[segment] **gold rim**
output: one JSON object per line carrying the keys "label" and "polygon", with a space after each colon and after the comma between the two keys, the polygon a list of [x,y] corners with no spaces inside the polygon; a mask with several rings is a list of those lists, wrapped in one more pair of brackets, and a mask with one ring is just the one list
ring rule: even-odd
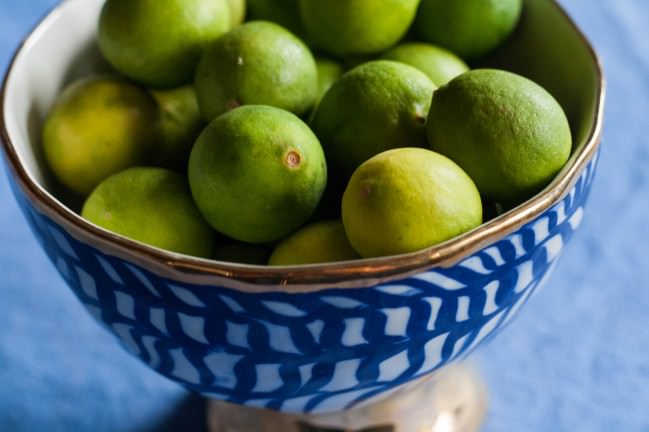
{"label": "gold rim", "polygon": [[138,264],[161,276],[182,282],[220,286],[252,292],[280,289],[290,292],[315,291],[326,288],[344,288],[365,287],[405,277],[437,267],[448,267],[530,222],[563,198],[575,184],[585,167],[596,154],[600,142],[605,94],[605,84],[600,60],[586,37],[557,2],[552,1],[586,46],[596,66],[598,96],[595,109],[595,118],[586,143],[559,175],[544,191],[512,210],[457,238],[421,251],[403,255],[337,263],[290,267],[273,267],[242,265],[202,259],[176,254],[145,245],[114,234],[89,223],[63,205],[32,179],[20,162],[5,125],[5,101],[7,86],[17,58],[22,51],[31,44],[56,16],[63,5],[56,6],[36,27],[21,44],[11,62],[0,92],[0,138],[9,168],[21,189],[38,210],[58,223],[76,239],[94,246],[103,252]]}

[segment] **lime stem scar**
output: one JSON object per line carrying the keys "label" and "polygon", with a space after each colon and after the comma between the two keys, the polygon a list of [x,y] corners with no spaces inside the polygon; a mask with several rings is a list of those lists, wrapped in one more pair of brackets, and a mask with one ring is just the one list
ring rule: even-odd
{"label": "lime stem scar", "polygon": [[294,168],[300,165],[301,161],[301,157],[299,153],[293,150],[290,150],[286,155],[286,162],[289,167]]}

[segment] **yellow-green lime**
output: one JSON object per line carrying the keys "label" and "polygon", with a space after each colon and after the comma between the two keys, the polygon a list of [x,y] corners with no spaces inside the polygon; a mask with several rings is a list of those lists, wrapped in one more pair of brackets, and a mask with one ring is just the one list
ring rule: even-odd
{"label": "yellow-green lime", "polygon": [[50,111],[44,125],[42,139],[45,157],[55,177],[65,186],[80,195],[86,196],[105,178],[125,168],[145,163],[154,152],[154,147],[158,138],[159,113],[155,100],[145,91],[132,84],[122,80],[99,77],[76,82],[66,88],[58,97]]}
{"label": "yellow-green lime", "polygon": [[500,70],[481,69],[468,72],[456,78],[435,92],[429,115],[427,129],[430,147],[454,160],[472,177],[485,199],[503,203],[514,203],[522,201],[537,192],[550,182],[566,163],[570,155],[572,146],[571,132],[568,121],[559,103],[544,89],[533,81],[513,73]]}
{"label": "yellow-green lime", "polygon": [[191,81],[197,64],[205,47],[230,29],[231,17],[228,0],[107,0],[103,7],[99,20],[98,39],[99,46],[104,56],[115,69],[130,78],[151,87],[164,88],[181,86]]}
{"label": "yellow-green lime", "polygon": [[196,96],[193,86],[186,86],[168,90],[155,90],[151,92],[160,107],[160,136],[153,162],[157,165],[178,170],[186,173],[190,151],[196,139],[204,127],[205,123],[200,113]]}
{"label": "yellow-green lime", "polygon": [[463,0],[459,1],[439,0],[421,0],[415,23],[415,27],[421,40],[447,48],[466,60],[474,60],[479,59],[499,46],[513,31],[518,23],[522,8],[522,0]]}
{"label": "yellow-green lime", "polygon": [[316,46],[337,57],[346,57],[367,54],[379,53],[395,44],[404,36],[415,17],[419,0],[335,0],[331,1],[313,0],[298,0],[303,24],[309,37]]}
{"label": "yellow-green lime", "polygon": [[268,264],[272,266],[312,264],[345,261],[361,258],[350,244],[346,236],[342,222],[338,219],[313,223],[302,228],[284,240],[276,247],[271,256]]}
{"label": "yellow-green lime", "polygon": [[363,64],[344,74],[330,89],[325,95],[318,106],[311,121],[312,128],[321,141],[326,153],[332,177],[337,177],[345,183],[357,167],[372,156],[389,149],[400,147],[426,147],[425,124],[431,99],[435,86],[423,72],[407,64],[385,60],[379,60]]}
{"label": "yellow-green lime", "polygon": [[457,76],[469,70],[465,62],[456,55],[446,49],[430,44],[418,42],[405,42],[394,47],[382,55],[381,59],[397,61],[408,64],[417,68],[426,74],[437,87],[445,84]]}
{"label": "yellow-green lime", "polygon": [[381,153],[362,164],[354,173],[344,194],[342,205],[342,218],[347,236],[354,249],[364,258],[396,255],[420,250],[448,240],[482,224],[482,213],[481,198],[472,180],[459,166],[444,156],[426,149],[414,148],[400,148]]}
{"label": "yellow-green lime", "polygon": [[91,222],[117,234],[163,249],[184,254],[207,258],[211,255],[215,234],[199,212],[192,199],[186,178],[177,173],[161,168],[145,167],[134,167],[113,175],[104,181],[93,191],[84,204],[81,215]]}
{"label": "yellow-green lime", "polygon": [[242,105],[269,105],[301,115],[307,114],[314,104],[317,96],[318,84],[318,74],[314,58],[307,46],[299,39],[281,26],[270,22],[256,21],[246,23],[237,27],[216,41],[205,53],[198,66],[195,81],[199,104],[204,118],[209,121],[230,110]]}
{"label": "yellow-green lime", "polygon": [[245,19],[246,13],[246,0],[227,0],[229,7],[231,19],[230,24],[230,28],[234,28],[234,27],[243,23]]}
{"label": "yellow-green lime", "polygon": [[195,201],[210,224],[218,231],[234,239],[251,243],[266,243],[280,239],[305,223],[314,211],[321,197],[327,181],[327,168],[322,148],[317,138],[304,122],[294,115],[284,110],[267,106],[248,105],[233,110],[215,119],[199,137],[191,153],[189,165],[189,181]]}

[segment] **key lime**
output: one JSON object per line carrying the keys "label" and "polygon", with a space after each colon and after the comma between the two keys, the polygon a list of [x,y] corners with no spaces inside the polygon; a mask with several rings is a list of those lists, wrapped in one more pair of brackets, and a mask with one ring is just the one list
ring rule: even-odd
{"label": "key lime", "polygon": [[444,156],[426,149],[412,148],[401,148],[382,153],[365,162],[355,171],[343,196],[342,217],[347,236],[354,249],[364,258],[394,255],[417,251],[445,241],[472,229],[482,224],[482,208],[480,195],[471,179],[459,166]]}
{"label": "key lime", "polygon": [[552,180],[565,164],[570,156],[572,144],[571,133],[568,121],[560,105],[547,91],[529,79],[506,71],[482,69],[466,72],[435,92],[429,115],[427,129],[430,147],[454,160],[472,177],[481,193],[486,199],[506,204],[521,202],[540,190]]}
{"label": "key lime", "polygon": [[104,181],[93,191],[84,204],[81,215],[86,219],[110,231],[141,242],[170,251],[207,258],[211,255],[215,234],[199,212],[192,199],[187,181],[184,177],[175,172],[161,168],[143,167],[134,167],[113,175]]}
{"label": "key lime", "polygon": [[420,38],[424,41],[445,47],[467,60],[477,60],[499,46],[513,31],[518,23],[522,8],[522,0],[463,0],[459,1],[439,0],[421,0],[415,23],[415,27]]}
{"label": "key lime", "polygon": [[389,48],[400,40],[405,34],[413,21],[420,0],[335,0],[331,1],[313,0],[299,0],[300,10],[303,24],[309,37],[313,41],[314,45],[337,57],[345,57],[378,53]]}
{"label": "key lime", "polygon": [[231,15],[227,0],[106,0],[99,19],[98,40],[99,46],[105,58],[121,73],[134,80],[151,87],[164,88],[176,87],[189,83],[193,76],[196,65],[205,47],[227,31],[231,25]]}
{"label": "key lime", "polygon": [[191,153],[189,165],[189,180],[195,201],[210,224],[218,231],[234,239],[250,243],[265,243],[279,240],[305,223],[314,211],[321,197],[327,181],[327,168],[322,149],[318,140],[305,123],[293,114],[273,107],[249,105],[235,109],[219,117],[211,123],[199,137]]}
{"label": "key lime", "polygon": [[318,106],[311,121],[312,128],[321,141],[326,153],[331,173],[342,180],[345,184],[353,172],[362,162],[383,151],[399,147],[426,147],[425,124],[430,103],[435,86],[423,72],[411,66],[398,62],[379,60],[363,64],[344,74],[330,89],[325,95]]}
{"label": "key lime", "polygon": [[274,250],[269,261],[270,266],[311,264],[335,262],[359,259],[359,255],[352,247],[347,239],[343,225],[340,220],[331,220],[313,223],[302,228],[281,242]]}
{"label": "key lime", "polygon": [[234,28],[234,27],[243,23],[245,19],[246,13],[246,0],[228,0],[229,7],[231,20],[230,21],[230,28]]}
{"label": "key lime", "polygon": [[55,177],[65,186],[80,195],[86,196],[105,178],[126,168],[144,163],[151,158],[158,138],[159,114],[155,100],[145,91],[130,83],[117,79],[100,77],[78,81],[67,87],[58,97],[45,122],[42,138],[45,157]]}
{"label": "key lime", "polygon": [[381,58],[387,60],[393,60],[408,64],[417,68],[426,74],[436,86],[444,85],[457,76],[469,70],[469,68],[463,60],[451,52],[443,48],[430,44],[414,42],[409,42],[400,44],[383,54]]}
{"label": "key lime", "polygon": [[214,43],[206,52],[199,64],[195,81],[199,104],[204,118],[209,121],[229,110],[242,105],[268,105],[287,110],[299,115],[304,115],[311,109],[317,97],[318,75],[315,61],[310,51],[302,41],[282,27],[270,22],[256,21],[238,26]]}

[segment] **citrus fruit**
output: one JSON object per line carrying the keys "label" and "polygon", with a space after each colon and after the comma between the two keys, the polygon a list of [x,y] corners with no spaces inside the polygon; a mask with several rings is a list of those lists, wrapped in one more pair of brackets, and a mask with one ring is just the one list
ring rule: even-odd
{"label": "citrus fruit", "polygon": [[416,30],[420,38],[424,41],[447,48],[466,60],[476,60],[498,47],[514,30],[518,22],[522,8],[522,0],[465,0],[459,1],[437,0],[421,0],[415,23]]}
{"label": "citrus fruit", "polygon": [[469,68],[463,60],[451,52],[443,48],[430,44],[414,42],[408,42],[397,45],[382,55],[381,59],[397,61],[408,64],[417,68],[426,74],[437,87],[445,84],[457,76],[469,70]]}
{"label": "citrus fruit", "polygon": [[312,128],[321,141],[326,153],[332,173],[335,171],[345,183],[354,170],[364,161],[381,152],[392,148],[403,147],[426,146],[425,123],[431,99],[435,86],[425,74],[412,66],[392,61],[380,60],[366,63],[353,69],[342,76],[325,95],[318,106],[311,121]]}
{"label": "citrus fruit", "polygon": [[231,17],[227,0],[107,0],[103,7],[99,20],[98,41],[101,52],[116,70],[130,78],[151,87],[165,88],[180,86],[191,81],[197,63],[205,47],[211,42],[229,30]]}
{"label": "citrus fruit", "polygon": [[571,133],[567,118],[558,102],[543,88],[529,79],[506,71],[484,69],[466,72],[435,92],[429,115],[427,129],[430,147],[454,160],[472,177],[481,193],[486,199],[505,203],[521,201],[536,193],[550,181],[566,163],[570,155],[572,144]]}
{"label": "citrus fruit", "polygon": [[91,78],[71,84],[59,95],[49,113],[44,126],[42,139],[45,157],[55,177],[65,186],[80,195],[87,195],[105,178],[128,167],[143,163],[152,152],[157,139],[159,117],[158,108],[155,101],[148,93],[125,81],[111,78]]}
{"label": "citrus fruit", "polygon": [[234,28],[234,27],[243,23],[245,19],[246,11],[246,0],[227,0],[229,7],[231,20],[230,21],[230,28]]}
{"label": "citrus fruit", "polygon": [[263,243],[278,240],[303,224],[311,216],[319,201],[326,184],[327,170],[323,152],[318,140],[302,120],[289,112],[268,106],[249,105],[235,109],[215,119],[199,137],[191,153],[189,165],[189,181],[195,201],[210,224],[218,231],[234,239],[251,243]]}
{"label": "citrus fruit", "polygon": [[199,64],[195,80],[199,104],[204,118],[209,121],[231,109],[243,105],[267,105],[281,108],[299,115],[307,113],[312,107],[317,96],[318,76],[315,61],[310,51],[302,41],[280,26],[269,22],[256,21],[246,23],[237,27],[216,41],[205,53]]}
{"label": "citrus fruit", "polygon": [[419,0],[336,0],[332,1],[312,0],[299,0],[300,11],[303,24],[309,37],[317,47],[322,49],[333,55],[340,57],[378,53],[394,45],[404,36],[415,17]]}
{"label": "citrus fruit", "polygon": [[97,225],[120,235],[157,247],[171,251],[201,257],[210,257],[214,240],[214,234],[211,228],[203,218],[192,199],[186,179],[179,174],[162,168],[142,167],[134,167],[113,175],[101,183],[88,197],[82,209],[82,217]]}
{"label": "citrus fruit", "polygon": [[178,170],[182,172],[186,172],[190,151],[196,139],[205,125],[199,110],[197,99],[193,86],[185,86],[168,90],[156,90],[151,92],[157,102],[160,109],[160,127],[161,133],[154,159],[155,164],[161,166]]}
{"label": "citrus fruit", "polygon": [[268,263],[273,266],[311,264],[344,261],[360,258],[347,239],[343,225],[340,220],[331,220],[313,223],[302,228],[285,239],[274,249]]}
{"label": "citrus fruit", "polygon": [[364,258],[387,256],[417,251],[445,241],[472,229],[482,223],[482,211],[480,195],[470,177],[452,161],[444,156],[426,149],[414,148],[401,148],[384,152],[363,163],[354,173],[343,196],[342,207],[342,218],[347,236],[354,249]]}

